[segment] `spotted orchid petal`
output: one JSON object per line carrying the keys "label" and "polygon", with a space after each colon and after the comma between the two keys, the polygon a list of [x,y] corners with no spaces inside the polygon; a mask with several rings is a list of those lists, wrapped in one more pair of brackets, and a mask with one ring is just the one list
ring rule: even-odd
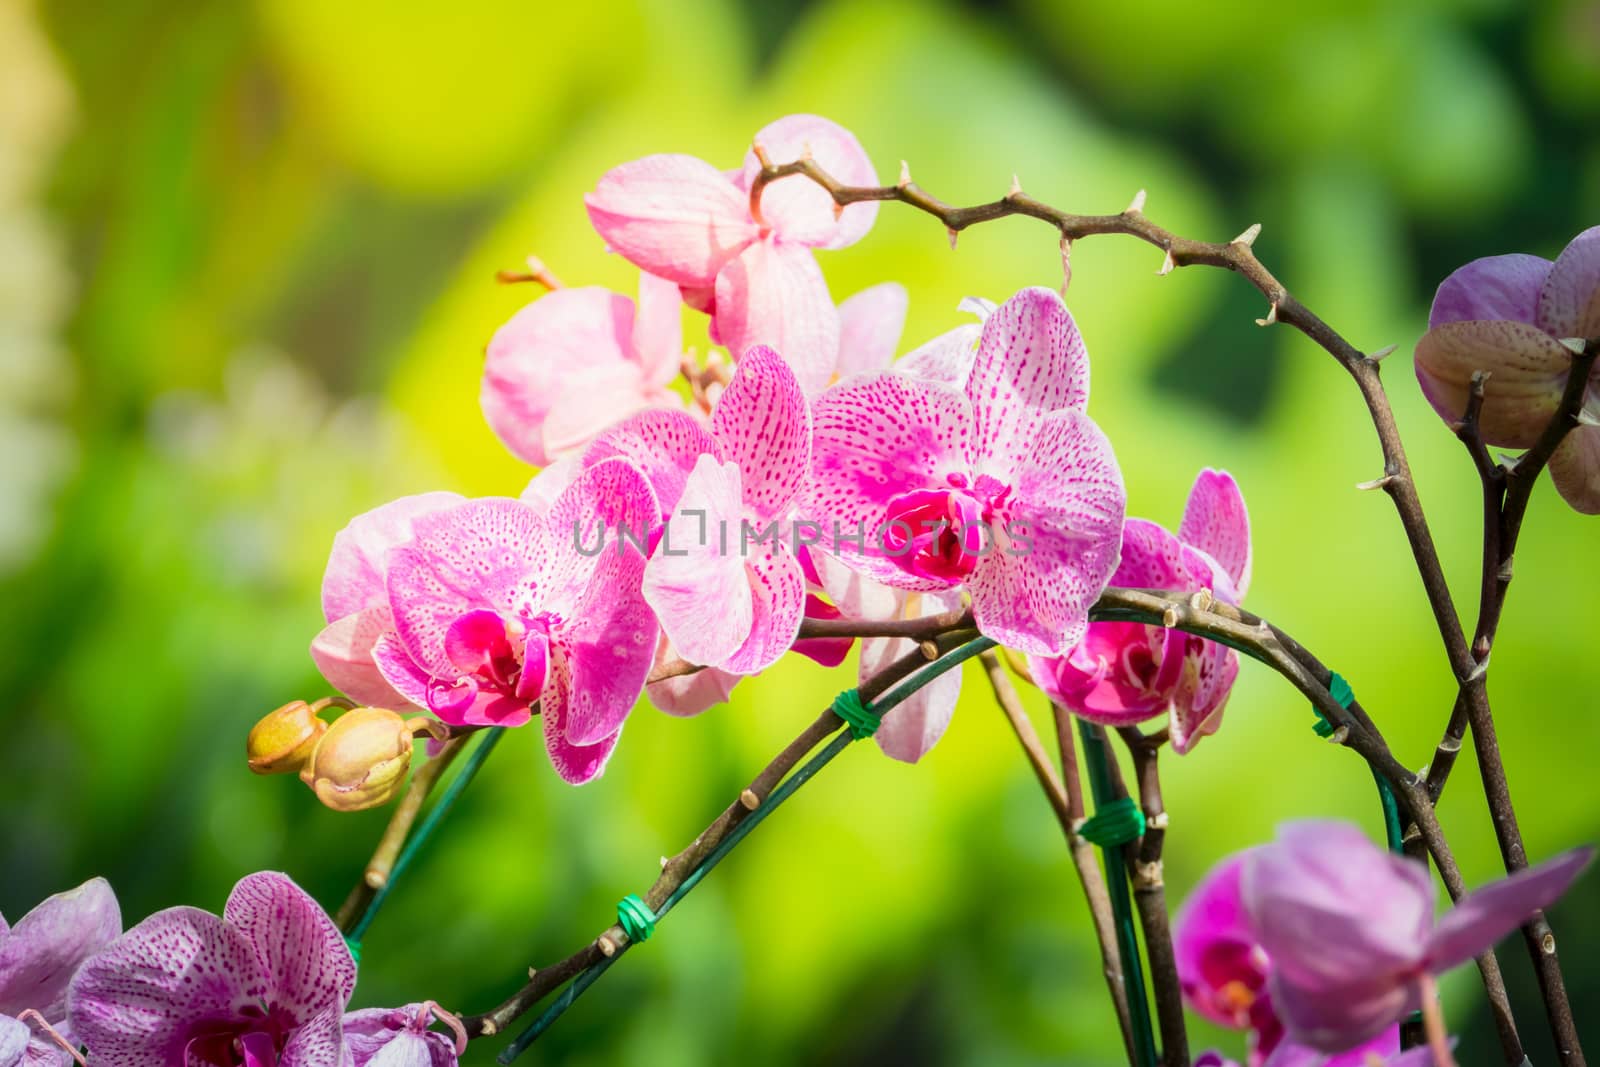
{"label": "spotted orchid petal", "polygon": [[657,619],[640,591],[646,564],[644,556],[631,544],[606,545],[589,582],[553,635],[554,648],[567,663],[573,689],[566,697],[566,739],[576,746],[592,746],[616,734],[643,690],[653,657],[658,633]]}
{"label": "spotted orchid petal", "polygon": [[716,168],[692,156],[653,155],[614,168],[602,177],[595,191],[584,197],[590,220],[609,248],[646,271],[682,286],[711,286],[723,265],[758,237],[758,228],[749,215],[748,196]]}
{"label": "spotted orchid petal", "polygon": [[665,522],[676,508],[688,477],[700,456],[714,452],[717,445],[708,430],[684,412],[658,410],[642,412],[600,435],[583,454],[582,464],[589,466],[617,457],[624,458],[645,475],[657,498],[661,521]]}
{"label": "spotted orchid petal", "polygon": [[[876,219],[878,203],[868,201],[837,208],[829,192],[803,177],[782,179],[766,186],[759,206],[762,220],[780,240],[818,247],[836,249],[849,246],[864,237]],[[852,133],[830,120],[813,115],[796,114],[775,121],[757,133],[752,144],[761,146],[772,163],[782,165],[808,156],[843,185],[877,186],[877,175],[865,151]],[[747,190],[762,167],[752,147],[745,160],[742,183]]]}
{"label": "spotted orchid petal", "polygon": [[1041,419],[1024,454],[1019,457],[1009,522],[996,538],[1000,543],[978,562],[968,583],[977,625],[984,634],[1028,654],[1061,655],[1084,637],[1088,609],[1100,596],[1118,563],[1125,508],[1125,492],[1116,458],[1103,432],[1084,413],[1063,409]]}
{"label": "spotted orchid petal", "polygon": [[893,363],[891,369],[898,373],[945,384],[964,391],[970,376],[982,330],[981,325],[968,323],[958,326],[908,353]]}
{"label": "spotted orchid petal", "polygon": [[830,389],[817,401],[814,411],[815,434],[811,475],[801,508],[802,515],[822,527],[822,547],[852,567],[889,586],[927,590],[949,588],[950,582],[913,575],[886,556],[878,535],[891,501],[904,494],[924,489],[949,487],[951,475],[962,476],[970,469],[970,429],[973,410],[965,395],[949,387],[890,373],[856,378]]}
{"label": "spotted orchid petal", "polygon": [[858,292],[838,306],[840,326],[839,356],[834,374],[834,379],[844,379],[856,374],[886,369],[894,358],[904,327],[910,298],[904,286],[895,282],[885,282]]}
{"label": "spotted orchid petal", "polygon": [[1549,260],[1527,254],[1510,254],[1477,259],[1454,271],[1439,286],[1430,309],[1429,328],[1435,328],[1446,323],[1476,320],[1509,320],[1537,326],[1539,296],[1554,264]]}
{"label": "spotted orchid petal", "polygon": [[716,339],[738,358],[754,346],[765,345],[781,353],[790,364],[807,395],[814,395],[827,386],[839,358],[839,319],[825,280],[811,251],[804,246],[764,240],[750,245],[720,271],[715,282],[715,308],[712,326]]}
{"label": "spotted orchid petal", "polygon": [[975,361],[966,388],[976,416],[973,450],[978,472],[1010,484],[1046,417],[1056,411],[1085,411],[1089,393],[1089,360],[1080,333],[1059,294],[1050,288],[1024,288],[999,307],[983,325]]}
{"label": "spotted orchid petal", "polygon": [[239,931],[252,946],[262,972],[272,979],[263,997],[268,1003],[304,1022],[330,1007],[341,1014],[356,984],[356,965],[339,930],[322,908],[286,876],[276,872],[259,872],[238,881],[224,907],[223,920]]}
{"label": "spotted orchid petal", "polygon": [[106,880],[96,877],[69,891],[56,894],[41,902],[8,930],[0,919],[0,1016],[16,1016],[31,1009],[53,1023],[66,1017],[65,993],[74,972],[85,959],[108,944],[121,933],[121,913],[115,896]]}
{"label": "spotted orchid petal", "polygon": [[744,553],[743,563],[752,607],[752,623],[749,635],[733,653],[718,661],[717,665],[735,674],[750,675],[758,673],[775,663],[795,642],[805,613],[806,583],[800,565],[781,538],[773,538],[752,545]]}
{"label": "spotted orchid petal", "polygon": [[775,350],[760,345],[746,352],[712,414],[712,432],[720,458],[739,465],[744,506],[753,518],[769,520],[787,516],[800,494],[811,459],[812,430],[810,409],[794,373]]}
{"label": "spotted orchid petal", "polygon": [[1569,243],[1551,268],[1539,295],[1537,325],[1556,338],[1600,339],[1600,227],[1593,227],[1582,232]]}
{"label": "spotted orchid petal", "polygon": [[1489,373],[1478,427],[1486,444],[1517,448],[1531,447],[1557,411],[1572,361],[1572,353],[1555,339],[1533,326],[1513,321],[1469,321],[1448,323],[1431,330],[1420,339],[1415,349],[1415,370],[1423,392],[1440,417],[1453,424],[1465,417],[1473,375],[1481,370]]}
{"label": "spotted orchid petal", "polygon": [[1241,491],[1230,473],[1206,468],[1199,473],[1190,494],[1177,535],[1181,541],[1202,551],[1218,563],[1231,581],[1234,603],[1247,594],[1251,577],[1251,543],[1248,513]]}
{"label": "spotted orchid petal", "polygon": [[697,664],[720,665],[750,638],[755,608],[739,540],[745,531],[741,473],[737,464],[706,455],[699,458],[658,546],[644,571],[644,597],[655,611],[668,638],[684,657]]}
{"label": "spotted orchid petal", "polygon": [[541,700],[541,715],[546,751],[557,774],[563,781],[575,785],[587,783],[602,773],[620,737],[620,731],[591,745],[577,745],[568,739],[570,724],[568,699],[576,691],[571,662],[564,657],[558,656],[551,659]]}
{"label": "spotted orchid petal", "polygon": [[330,623],[373,606],[387,603],[386,562],[388,550],[412,540],[414,521],[425,515],[462,503],[466,498],[451,492],[431,492],[397,499],[354,518],[335,537],[322,584],[322,603],[325,619]]}

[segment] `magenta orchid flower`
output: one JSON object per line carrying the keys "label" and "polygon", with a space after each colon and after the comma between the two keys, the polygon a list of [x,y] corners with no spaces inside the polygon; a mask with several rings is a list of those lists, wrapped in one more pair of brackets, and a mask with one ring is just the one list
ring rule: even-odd
{"label": "magenta orchid flower", "polygon": [[1591,860],[1593,849],[1577,849],[1464,895],[1438,922],[1433,921],[1434,890],[1425,865],[1377,847],[1352,825],[1330,822],[1298,822],[1281,827],[1276,841],[1245,855],[1238,887],[1250,928],[1272,963],[1267,983],[1273,1006],[1294,1042],[1325,1052],[1345,1051],[1380,1034],[1415,1007],[1436,976],[1480,954],[1561,895]]}
{"label": "magenta orchid flower", "polygon": [[109,944],[121,933],[121,917],[117,899],[105,879],[94,878],[76,888],[47,898],[11,927],[0,915],[0,1067],[63,1067],[72,1059],[61,1042],[73,1043],[75,1037],[68,1023],[67,990],[74,975],[84,961]]}
{"label": "magenta orchid flower", "polygon": [[398,709],[411,703],[391,686],[379,670],[372,653],[380,638],[394,628],[386,587],[388,552],[412,539],[414,519],[461,503],[466,499],[455,493],[434,492],[397,499],[356,517],[335,537],[322,584],[322,605],[327,625],[312,642],[311,655],[322,674],[334,687],[358,704]]}
{"label": "magenta orchid flower", "polygon": [[[1030,670],[1035,681],[1051,698],[1088,720],[1110,726],[1131,725],[1167,713],[1173,750],[1182,754],[1218,728],[1224,706],[1238,672],[1238,656],[1232,649],[1177,630],[1131,622],[1091,623],[1082,642],[1061,658],[1030,657]],[[1118,587],[1175,590],[1191,594],[1205,589],[1223,602],[1238,605],[1249,587],[1251,566],[1249,519],[1241,492],[1228,473],[1205,469],[1197,476],[1177,535],[1146,519],[1129,519],[1123,530],[1122,559],[1110,583]]]}
{"label": "magenta orchid flower", "polygon": [[1125,501],[1121,477],[1109,441],[1087,415],[1088,359],[1075,323],[1056,292],[1035,287],[1018,293],[987,318],[964,389],[893,371],[856,376],[829,389],[817,402],[812,477],[800,513],[827,531],[825,546],[849,566],[884,584],[913,591],[968,590],[981,632],[1027,653],[1059,655],[1082,639],[1089,609],[1117,565]]}
{"label": "magenta orchid flower", "polygon": [[1241,874],[1249,851],[1231,856],[1211,870],[1192,891],[1175,917],[1173,943],[1182,994],[1191,1008],[1209,1020],[1227,1028],[1249,1031],[1248,1067],[1366,1067],[1371,1059],[1382,1063],[1399,1050],[1399,1027],[1391,1026],[1373,1038],[1332,1056],[1289,1040],[1267,987],[1273,963],[1254,932],[1241,895]]}
{"label": "magenta orchid flower", "polygon": [[[1574,355],[1561,339],[1600,340],[1600,226],[1575,236],[1554,262],[1530,255],[1512,254],[1478,259],[1456,270],[1440,285],[1430,310],[1429,330],[1416,346],[1415,368],[1422,390],[1437,412],[1450,424],[1459,421],[1466,411],[1473,374],[1488,371],[1479,431],[1487,444],[1510,448],[1531,448],[1557,411]],[[1548,462],[1552,481],[1567,503],[1582,514],[1600,514],[1600,368],[1590,375],[1582,413],[1583,424],[1571,430]]]}
{"label": "magenta orchid flower", "polygon": [[[344,1041],[354,1067],[456,1067],[467,1046],[467,1035],[459,1020],[430,1002],[396,1009],[374,1008],[347,1013],[343,1020]],[[431,1028],[435,1020],[445,1023],[454,1032],[448,1036]]]}
{"label": "magenta orchid flower", "polygon": [[488,347],[481,394],[481,407],[491,428],[514,455],[538,467],[586,446],[601,430],[644,408],[681,406],[681,400],[666,387],[678,374],[683,353],[679,290],[673,283],[646,273],[641,275],[638,304],[619,294],[597,287],[558,289],[527,305],[496,332]]}
{"label": "magenta orchid flower", "polygon": [[794,643],[806,606],[806,580],[785,531],[801,489],[811,451],[811,420],[808,404],[792,369],[771,349],[758,346],[745,354],[713,411],[709,431],[685,413],[645,412],[604,433],[584,455],[585,464],[625,457],[648,476],[658,507],[655,544],[643,578],[644,594],[677,654],[695,663],[740,675],[754,674],[773,664]]}
{"label": "magenta orchid flower", "polygon": [[563,779],[578,784],[599,775],[615,745],[622,723],[642,690],[656,644],[657,625],[640,592],[645,554],[623,531],[646,529],[655,512],[654,496],[639,471],[621,461],[594,464],[575,478],[547,511],[524,501],[501,498],[473,500],[414,519],[412,540],[388,552],[386,586],[395,628],[378,639],[373,655],[386,680],[407,699],[454,725],[522,725],[531,719],[533,703],[539,702],[549,757]]}
{"label": "magenta orchid flower", "polygon": [[[655,155],[618,166],[607,173],[585,201],[591,221],[608,246],[645,271],[680,285],[693,305],[712,313],[712,338],[738,356],[759,343],[783,353],[792,363],[805,391],[815,393],[826,385],[840,355],[840,321],[812,250],[845,248],[865,235],[876,218],[877,205],[868,201],[837,210],[829,194],[803,178],[780,181],[766,187],[756,215],[751,205],[750,186],[761,165],[752,148],[741,171],[731,176],[700,159],[680,154]],[[791,115],[763,128],[754,139],[775,163],[790,162],[809,152],[828,172],[848,185],[876,185],[878,177],[855,136],[831,121],[812,115]]]}
{"label": "magenta orchid flower", "polygon": [[173,907],[146,918],[85,963],[71,983],[68,998],[69,1021],[97,1067],[149,1067],[154,1064],[184,1064],[201,1067],[344,1067],[341,1018],[356,981],[356,965],[337,928],[317,904],[284,874],[263,871],[243,878],[234,888],[220,917],[192,907]]}

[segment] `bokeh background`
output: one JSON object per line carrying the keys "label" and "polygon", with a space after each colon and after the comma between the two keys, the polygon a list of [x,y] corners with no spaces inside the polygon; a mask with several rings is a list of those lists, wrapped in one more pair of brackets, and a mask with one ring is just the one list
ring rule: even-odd
{"label": "bokeh background", "polygon": [[[1143,186],[1152,216],[1183,233],[1220,240],[1262,222],[1258,253],[1313,307],[1367,350],[1398,343],[1386,376],[1460,601],[1475,602],[1477,485],[1460,447],[1420,399],[1409,363],[1434,285],[1467,258],[1517,249],[1549,256],[1600,214],[1600,13],[1586,0],[1252,4],[689,0],[472,1],[0,3],[0,801],[0,907],[14,918],[43,895],[104,873],[131,921],[180,901],[216,909],[242,873],[283,868],[332,908],[354,880],[388,813],[329,813],[292,779],[254,779],[241,761],[246,728],[271,706],[325,691],[304,650],[320,624],[316,590],[331,535],[352,515],[405,492],[516,493],[531,473],[500,449],[477,412],[484,342],[534,292],[492,280],[536,251],[565,279],[633,290],[633,275],[590,231],[579,198],[609,165],[655,151],[686,151],[734,167],[756,129],[784,113],[815,110],[854,129],[888,180],[905,158],[923,185],[955,202],[998,196],[1016,171],[1029,192],[1080,211],[1118,211]],[[562,1064],[1103,1064],[1119,1058],[1080,895],[1049,813],[976,674],[950,735],[919,767],[854,750],[750,841],[527,1057]],[[1196,268],[1158,279],[1159,252],[1121,238],[1080,242],[1069,297],[1095,358],[1093,413],[1117,443],[1135,513],[1174,524],[1198,466],[1228,467],[1243,484],[1256,524],[1253,608],[1282,623],[1349,677],[1406,762],[1423,766],[1450,707],[1451,683],[1391,506],[1352,487],[1381,471],[1357,393],[1332,362],[1296,334],[1251,323],[1266,307],[1241,280]],[[732,704],[686,722],[641,707],[604,779],[576,791],[557,782],[530,730],[509,737],[366,941],[358,1005],[424,1000],[480,1011],[603,925],[619,895],[641,887],[845,681],[802,660],[741,686]],[[1501,736],[1531,854],[1600,837],[1595,639],[1600,527],[1538,491],[1492,675]],[[1247,664],[1219,735],[1166,769],[1173,899],[1226,852],[1264,840],[1282,818],[1332,814],[1379,831],[1369,776],[1357,758],[1316,741],[1310,710],[1273,676]],[[1015,219],[971,230],[953,253],[933,220],[887,205],[868,241],[822,259],[836,299],[888,278],[911,288],[908,346],[956,323],[958,298],[1060,280],[1050,231]],[[1553,915],[1588,1043],[1600,1046],[1600,877],[1592,875]],[[1470,881],[1494,875],[1498,859],[1468,753],[1443,810]],[[1445,987],[1464,1064],[1496,1062],[1470,968]],[[1535,1063],[1551,1062],[1521,944],[1501,951]],[[1196,1024],[1194,1045],[1241,1043]]]}

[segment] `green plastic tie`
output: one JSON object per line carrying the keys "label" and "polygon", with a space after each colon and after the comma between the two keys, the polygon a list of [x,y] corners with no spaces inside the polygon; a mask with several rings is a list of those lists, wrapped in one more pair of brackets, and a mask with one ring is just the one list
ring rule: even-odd
{"label": "green plastic tie", "polygon": [[355,963],[359,965],[361,961],[361,941],[345,935],[344,941]]}
{"label": "green plastic tie", "polygon": [[848,725],[852,738],[856,740],[863,740],[874,735],[881,724],[881,717],[865,706],[857,689],[851,689],[840,693],[835,699],[832,705],[833,712]]}
{"label": "green plastic tie", "polygon": [[1112,848],[1133,842],[1144,834],[1146,827],[1145,817],[1139,806],[1129,797],[1124,797],[1101,805],[1095,815],[1085,821],[1079,830],[1079,835],[1093,844],[1105,848]]}
{"label": "green plastic tie", "polygon": [[[1331,696],[1345,710],[1349,709],[1354,700],[1353,690],[1347,681],[1338,672],[1331,672],[1328,688]],[[1330,738],[1336,729],[1321,709],[1313,707],[1318,720],[1313,727],[1314,731],[1320,738]]]}
{"label": "green plastic tie", "polygon": [[628,894],[618,903],[617,910],[619,924],[631,942],[642,942],[648,940],[654,932],[657,916],[637,894]]}

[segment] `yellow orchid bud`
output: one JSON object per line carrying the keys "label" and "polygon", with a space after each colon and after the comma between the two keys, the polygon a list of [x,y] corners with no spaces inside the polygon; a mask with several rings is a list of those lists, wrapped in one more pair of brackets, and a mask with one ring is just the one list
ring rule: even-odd
{"label": "yellow orchid bud", "polygon": [[247,764],[254,773],[265,775],[296,772],[303,766],[329,725],[317,716],[332,701],[322,700],[311,706],[304,701],[295,701],[284,705],[260,719],[250,731],[247,742]]}
{"label": "yellow orchid bud", "polygon": [[392,710],[372,707],[357,707],[345,713],[328,727],[299,773],[301,778],[315,792],[324,805],[339,811],[356,811],[382,805],[398,794],[404,785],[410,765],[414,734],[420,730],[434,731],[439,725],[421,715],[408,720]]}

